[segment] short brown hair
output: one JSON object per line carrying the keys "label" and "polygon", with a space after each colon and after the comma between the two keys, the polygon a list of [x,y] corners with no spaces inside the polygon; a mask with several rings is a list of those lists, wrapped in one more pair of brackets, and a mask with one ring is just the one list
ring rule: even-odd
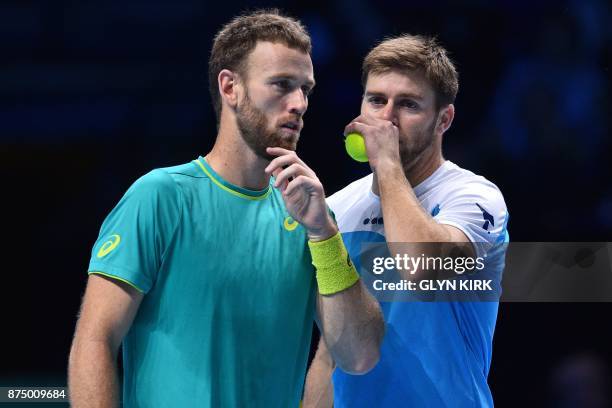
{"label": "short brown hair", "polygon": [[365,88],[369,73],[380,74],[395,70],[406,72],[416,71],[422,73],[433,87],[436,98],[436,108],[439,109],[446,105],[454,103],[458,90],[458,74],[454,65],[448,56],[446,50],[439,44],[435,38],[416,35],[403,34],[399,36],[385,39],[371,50],[365,58],[362,67],[362,84]]}
{"label": "short brown hair", "polygon": [[221,100],[218,88],[217,78],[221,70],[226,69],[238,72],[242,75],[246,74],[246,63],[248,55],[255,47],[258,41],[265,41],[281,43],[310,55],[312,47],[310,37],[306,29],[298,20],[280,13],[279,9],[268,9],[266,10],[259,10],[236,17],[224,26],[215,36],[208,64],[209,89],[217,118],[219,122],[221,110]]}

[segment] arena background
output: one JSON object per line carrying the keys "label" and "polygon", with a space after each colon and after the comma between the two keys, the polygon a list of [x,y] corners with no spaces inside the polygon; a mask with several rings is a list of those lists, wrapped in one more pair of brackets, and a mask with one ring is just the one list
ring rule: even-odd
{"label": "arena background", "polygon": [[[358,113],[361,93],[359,64],[369,48],[385,36],[405,32],[437,35],[459,67],[460,85],[454,124],[445,137],[445,157],[497,183],[504,195],[511,215],[509,229],[512,241],[609,241],[612,232],[611,123],[612,7],[604,1],[478,1],[454,2],[380,1],[216,2],[143,0],[139,1],[37,1],[16,0],[0,2],[0,36],[3,50],[0,67],[0,154],[4,173],[2,199],[3,218],[2,247],[0,385],[65,385],[67,358],[91,249],[103,219],[133,181],[153,168],[183,163],[207,152],[214,142],[215,124],[206,84],[206,62],[214,33],[231,17],[246,9],[277,6],[302,20],[312,33],[316,83],[297,153],[317,172],[329,195],[368,171],[368,167],[351,161],[343,151],[342,129]],[[611,406],[612,329],[609,303],[504,303],[500,308],[489,380],[497,407],[558,406]]]}

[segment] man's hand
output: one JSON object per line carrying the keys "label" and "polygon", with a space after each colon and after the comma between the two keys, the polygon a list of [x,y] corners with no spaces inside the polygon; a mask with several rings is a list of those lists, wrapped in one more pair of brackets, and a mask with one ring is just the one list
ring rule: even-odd
{"label": "man's hand", "polygon": [[370,115],[366,115],[362,114],[349,123],[345,128],[344,133],[345,136],[352,132],[356,132],[364,136],[369,162],[373,172],[381,164],[392,163],[397,164],[401,164],[399,149],[399,128],[390,121],[377,118]]}
{"label": "man's hand", "polygon": [[313,170],[308,167],[293,151],[278,147],[267,147],[267,153],[277,157],[266,167],[265,172],[275,177],[274,187],[279,188],[288,211],[293,218],[307,229],[309,240],[314,241],[324,240],[336,234],[338,230],[330,216],[327,209],[323,187]]}

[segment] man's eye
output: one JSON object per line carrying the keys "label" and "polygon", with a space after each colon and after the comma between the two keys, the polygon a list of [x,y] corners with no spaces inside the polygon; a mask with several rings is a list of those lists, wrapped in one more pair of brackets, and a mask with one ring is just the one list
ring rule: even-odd
{"label": "man's eye", "polygon": [[372,104],[377,105],[384,105],[385,103],[384,99],[380,97],[370,97],[368,101]]}
{"label": "man's eye", "polygon": [[276,87],[282,90],[286,90],[290,89],[290,85],[289,81],[283,80],[279,81],[277,81],[273,83]]}
{"label": "man's eye", "polygon": [[403,107],[409,108],[410,109],[414,109],[418,108],[418,106],[415,102],[410,100],[405,100],[407,101],[402,101],[400,105]]}

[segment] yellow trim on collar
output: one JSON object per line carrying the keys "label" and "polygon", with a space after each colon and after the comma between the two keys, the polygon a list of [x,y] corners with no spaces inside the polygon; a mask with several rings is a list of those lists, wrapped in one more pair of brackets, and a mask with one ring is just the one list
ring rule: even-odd
{"label": "yellow trim on collar", "polygon": [[226,186],[216,179],[206,168],[199,160],[194,160],[199,166],[202,170],[211,180],[215,184],[222,189],[232,194],[241,198],[255,201],[262,200],[266,198],[271,194],[272,190],[269,186],[266,192],[260,196],[251,196],[234,190]]}

